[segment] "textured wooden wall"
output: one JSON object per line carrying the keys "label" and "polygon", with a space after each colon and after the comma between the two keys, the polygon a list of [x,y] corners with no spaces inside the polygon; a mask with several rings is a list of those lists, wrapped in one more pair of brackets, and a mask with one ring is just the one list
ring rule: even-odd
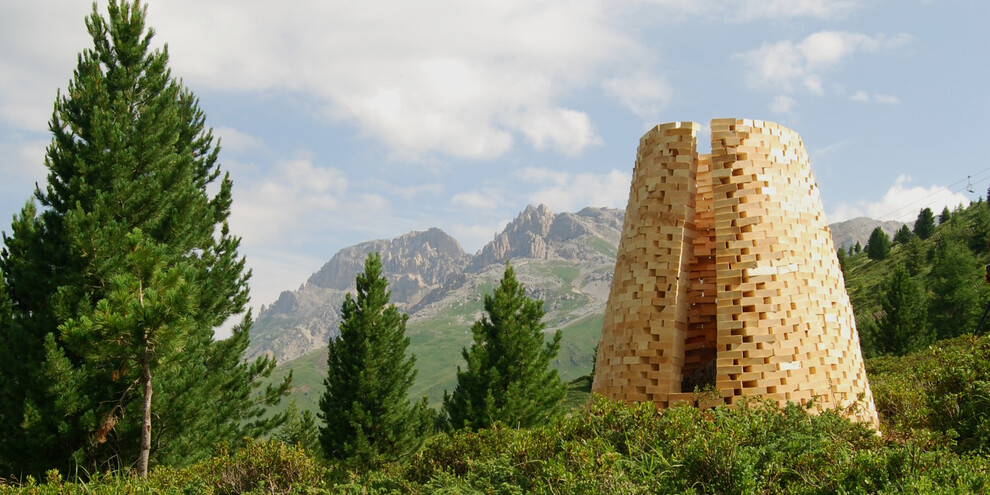
{"label": "textured wooden wall", "polygon": [[694,386],[714,385],[721,398],[703,400],[701,406],[735,402],[746,395],[805,404],[813,400],[818,409],[842,408],[857,419],[877,425],[877,417],[865,371],[855,322],[806,152],[798,134],[774,123],[744,119],[716,119],[711,122],[712,154],[697,153],[698,124],[678,122],[657,126],[641,138],[596,365],[593,392],[623,401],[650,401],[663,408],[678,400],[695,400]]}

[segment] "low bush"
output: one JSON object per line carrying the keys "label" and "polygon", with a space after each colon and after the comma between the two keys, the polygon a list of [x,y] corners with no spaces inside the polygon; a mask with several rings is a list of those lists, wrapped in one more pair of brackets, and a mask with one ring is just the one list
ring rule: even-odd
{"label": "low bush", "polygon": [[433,436],[420,452],[398,463],[368,471],[349,470],[309,455],[304,449],[274,441],[252,441],[236,452],[220,451],[216,457],[184,469],[156,468],[146,481],[125,475],[95,477],[88,484],[64,482],[55,472],[44,484],[30,481],[18,486],[0,484],[0,493],[54,494],[59,493],[197,493],[215,494],[254,493],[312,494],[319,493],[475,493],[519,494],[596,493],[931,493],[990,493],[990,461],[983,456],[951,450],[959,445],[939,442],[916,432],[897,439],[881,437],[865,425],[853,423],[832,412],[814,414],[796,405],[782,406],[757,400],[704,411],[684,405],[657,412],[650,404],[624,405],[598,397],[583,411],[538,428],[516,429],[500,425],[474,432],[464,430]]}
{"label": "low bush", "polygon": [[888,438],[904,441],[911,440],[927,444],[948,445],[958,453],[990,454],[990,344],[990,336],[964,336],[939,342],[925,350],[899,358],[887,357],[868,360],[867,365],[876,404],[880,414],[882,431]]}

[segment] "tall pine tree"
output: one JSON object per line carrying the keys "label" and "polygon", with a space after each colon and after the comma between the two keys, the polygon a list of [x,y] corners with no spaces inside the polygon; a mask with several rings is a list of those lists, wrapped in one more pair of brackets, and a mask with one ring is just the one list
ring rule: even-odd
{"label": "tall pine tree", "polygon": [[[227,230],[232,182],[220,172],[217,147],[196,98],[169,74],[167,50],[150,50],[153,32],[145,27],[145,9],[140,2],[110,2],[106,20],[94,9],[86,24],[95,46],[82,52],[67,91],[57,97],[50,127],[53,137],[46,156],[47,184],[15,219],[0,264],[12,306],[13,322],[3,328],[0,362],[8,376],[0,390],[0,444],[6,455],[0,459],[0,470],[35,474],[52,467],[71,469],[74,463],[90,470],[151,463],[182,464],[208,455],[216,443],[267,432],[284,418],[262,419],[263,404],[276,402],[287,389],[287,382],[259,393],[257,379],[272,372],[273,361],[242,362],[241,356],[248,342],[250,318],[247,314],[226,341],[213,341],[213,329],[243,311],[248,298],[248,273],[237,251],[240,240]],[[206,190],[220,179],[213,196]],[[150,417],[156,424],[148,436]]]}
{"label": "tall pine tree", "polygon": [[467,370],[458,369],[456,386],[452,394],[445,394],[443,403],[453,428],[486,428],[497,421],[514,427],[528,427],[543,423],[560,412],[566,389],[557,372],[550,365],[559,351],[561,336],[559,329],[549,343],[545,341],[543,333],[545,326],[541,321],[545,313],[542,302],[526,297],[524,286],[516,280],[513,268],[507,265],[501,282],[492,295],[485,295],[484,305],[487,315],[472,326],[473,342],[470,349],[464,349],[463,356],[467,363]]}
{"label": "tall pine tree", "polygon": [[373,467],[409,454],[419,448],[430,425],[425,396],[419,403],[411,403],[406,395],[416,376],[415,356],[405,356],[410,340],[405,334],[407,317],[389,303],[390,297],[379,254],[374,252],[367,257],[363,272],[356,278],[356,298],[347,293],[341,312],[340,335],[328,343],[328,374],[325,380],[325,391],[320,401],[320,418],[326,423],[320,430],[320,443],[327,458],[343,459],[362,467]]}

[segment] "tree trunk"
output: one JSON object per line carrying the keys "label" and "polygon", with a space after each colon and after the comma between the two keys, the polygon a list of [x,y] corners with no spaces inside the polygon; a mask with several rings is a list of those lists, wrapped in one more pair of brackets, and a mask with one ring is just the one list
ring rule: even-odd
{"label": "tree trunk", "polygon": [[143,478],[147,478],[151,444],[151,413],[152,385],[150,365],[150,358],[148,350],[144,349],[142,356],[142,377],[144,388],[143,419],[141,438],[141,446],[138,464],[138,475]]}

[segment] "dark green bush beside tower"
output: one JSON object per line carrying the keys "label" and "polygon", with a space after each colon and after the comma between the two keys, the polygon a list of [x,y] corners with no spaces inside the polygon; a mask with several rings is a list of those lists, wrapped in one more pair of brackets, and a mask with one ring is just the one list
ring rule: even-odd
{"label": "dark green bush beside tower", "polygon": [[558,329],[550,343],[544,340],[542,319],[545,313],[542,302],[527,298],[523,285],[516,280],[513,269],[507,265],[501,282],[492,295],[484,296],[485,316],[472,326],[473,344],[462,352],[468,368],[462,371],[458,366],[456,387],[452,394],[445,394],[443,403],[453,428],[485,428],[496,422],[515,427],[528,427],[542,424],[559,413],[566,389],[556,370],[551,367],[560,347],[561,334]]}
{"label": "dark green bush beside tower", "polygon": [[343,459],[361,466],[370,467],[401,458],[419,448],[431,423],[425,397],[415,405],[406,397],[415,377],[415,356],[405,356],[410,339],[405,335],[407,315],[400,313],[389,301],[390,297],[379,254],[374,252],[366,260],[364,270],[356,279],[356,298],[348,294],[342,306],[342,319],[339,336],[328,343],[328,375],[325,381],[326,389],[320,401],[320,418],[326,423],[320,430],[320,442],[324,455],[332,459]]}

